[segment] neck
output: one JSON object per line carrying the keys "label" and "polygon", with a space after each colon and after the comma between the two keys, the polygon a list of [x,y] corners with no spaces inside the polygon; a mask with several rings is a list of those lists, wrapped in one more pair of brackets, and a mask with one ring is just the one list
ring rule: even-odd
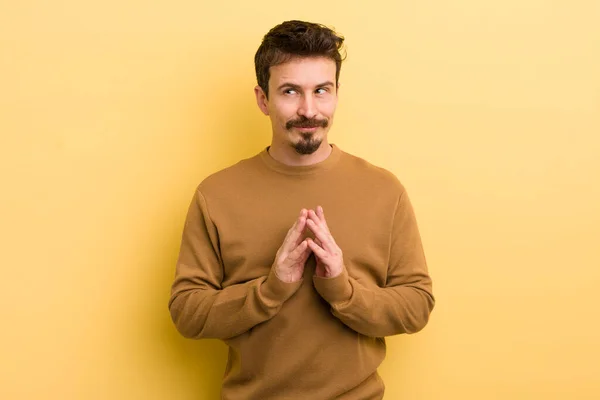
{"label": "neck", "polygon": [[273,142],[271,144],[268,151],[270,156],[274,159],[288,166],[303,166],[312,165],[323,161],[328,158],[332,151],[331,147],[326,139],[324,139],[320,146],[314,153],[305,155],[297,153],[294,148],[286,144],[284,145],[277,145],[277,143]]}

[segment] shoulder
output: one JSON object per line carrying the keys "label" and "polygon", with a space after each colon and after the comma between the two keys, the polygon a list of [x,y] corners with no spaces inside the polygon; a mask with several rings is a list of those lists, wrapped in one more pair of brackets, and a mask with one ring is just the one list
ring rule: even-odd
{"label": "shoulder", "polygon": [[344,160],[343,165],[346,172],[353,181],[362,183],[375,190],[375,193],[383,191],[391,192],[399,196],[405,191],[405,187],[397,175],[385,168],[377,165],[361,157],[345,152],[343,152],[344,156]]}
{"label": "shoulder", "polygon": [[210,196],[230,192],[235,189],[240,187],[240,185],[245,185],[251,178],[255,176],[262,166],[257,155],[243,159],[229,166],[208,175],[198,184],[197,189],[203,196]]}

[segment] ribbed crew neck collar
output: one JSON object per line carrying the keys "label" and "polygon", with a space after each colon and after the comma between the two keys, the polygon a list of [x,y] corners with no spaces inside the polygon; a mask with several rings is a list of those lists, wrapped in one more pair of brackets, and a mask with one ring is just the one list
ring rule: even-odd
{"label": "ribbed crew neck collar", "polygon": [[299,166],[290,166],[274,159],[268,152],[269,147],[267,147],[260,152],[259,155],[261,159],[268,168],[284,174],[293,175],[306,175],[324,171],[332,167],[339,161],[342,151],[334,144],[330,144],[332,148],[330,155],[323,161],[311,165]]}

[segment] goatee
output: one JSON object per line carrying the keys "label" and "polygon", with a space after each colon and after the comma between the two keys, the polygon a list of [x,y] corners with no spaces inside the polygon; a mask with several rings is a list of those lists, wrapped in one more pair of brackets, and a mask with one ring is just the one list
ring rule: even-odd
{"label": "goatee", "polygon": [[292,146],[298,154],[305,155],[313,154],[317,150],[318,150],[322,142],[322,139],[314,139],[312,133],[306,133],[301,135],[303,139],[296,143],[293,143]]}

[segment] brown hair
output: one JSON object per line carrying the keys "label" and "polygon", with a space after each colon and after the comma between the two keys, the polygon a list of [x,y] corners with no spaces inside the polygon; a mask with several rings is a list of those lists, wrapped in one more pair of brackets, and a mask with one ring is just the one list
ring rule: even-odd
{"label": "brown hair", "polygon": [[270,30],[264,37],[262,42],[255,55],[255,68],[258,84],[268,98],[268,83],[270,76],[270,67],[284,63],[295,57],[327,57],[336,62],[336,85],[338,81],[343,58],[340,52],[343,44],[344,38],[326,26],[319,24],[295,20],[283,22]]}

